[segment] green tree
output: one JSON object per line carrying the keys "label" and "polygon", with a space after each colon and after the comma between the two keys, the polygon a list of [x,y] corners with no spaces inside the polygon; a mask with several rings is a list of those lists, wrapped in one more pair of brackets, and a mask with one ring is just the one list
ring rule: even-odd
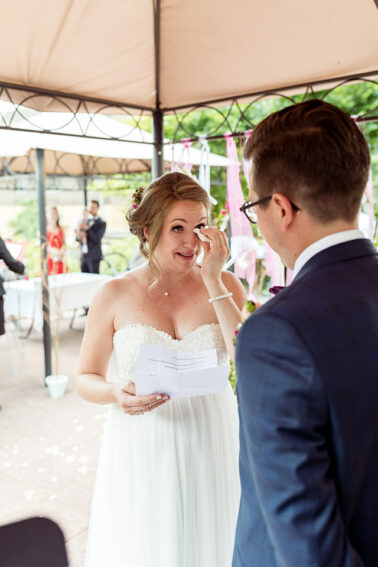
{"label": "green tree", "polygon": [[38,230],[38,204],[37,200],[34,199],[23,202],[22,209],[14,220],[10,222],[10,225],[13,230],[14,237],[19,237],[29,242],[37,238]]}

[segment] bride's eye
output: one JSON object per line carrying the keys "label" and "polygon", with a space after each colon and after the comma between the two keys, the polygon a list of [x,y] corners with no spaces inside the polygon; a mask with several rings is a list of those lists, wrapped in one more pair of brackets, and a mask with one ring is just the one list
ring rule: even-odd
{"label": "bride's eye", "polygon": [[203,223],[198,224],[195,228],[200,229],[204,228],[207,226]]}
{"label": "bride's eye", "polygon": [[181,232],[183,228],[181,225],[177,225],[172,227],[172,231],[177,232]]}

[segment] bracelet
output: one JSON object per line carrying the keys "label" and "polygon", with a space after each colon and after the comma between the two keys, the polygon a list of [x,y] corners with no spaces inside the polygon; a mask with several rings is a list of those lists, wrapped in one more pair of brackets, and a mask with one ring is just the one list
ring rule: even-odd
{"label": "bracelet", "polygon": [[226,293],[226,294],[215,297],[209,298],[208,301],[209,303],[213,303],[213,302],[227,298],[232,297],[233,293],[231,292]]}

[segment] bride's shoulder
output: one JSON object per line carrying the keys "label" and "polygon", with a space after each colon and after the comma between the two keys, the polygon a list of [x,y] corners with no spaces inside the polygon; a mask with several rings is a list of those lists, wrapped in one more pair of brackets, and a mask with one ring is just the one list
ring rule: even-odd
{"label": "bride's shoulder", "polygon": [[115,299],[119,298],[120,293],[124,298],[126,292],[128,297],[132,297],[137,290],[145,285],[145,271],[143,270],[143,266],[139,266],[121,275],[123,276],[116,277],[104,283],[98,291],[98,295],[102,296],[108,300],[113,298]]}
{"label": "bride's shoulder", "polygon": [[137,268],[136,268],[127,272],[121,276],[113,278],[105,282],[98,291],[103,295],[105,295],[109,298],[113,295],[117,296],[120,292],[122,293],[126,291],[129,292],[139,283],[141,278]]}

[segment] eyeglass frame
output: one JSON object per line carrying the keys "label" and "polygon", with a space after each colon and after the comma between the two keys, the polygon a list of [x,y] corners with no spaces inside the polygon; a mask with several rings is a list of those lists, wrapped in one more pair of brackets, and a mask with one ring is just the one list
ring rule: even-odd
{"label": "eyeglass frame", "polygon": [[[273,194],[253,202],[249,201],[244,202],[244,203],[239,209],[240,211],[244,213],[248,220],[253,224],[257,224],[259,220],[253,220],[249,217],[247,213],[247,209],[253,208],[253,210],[256,206],[268,201],[273,198]],[[295,212],[299,212],[301,210],[289,199],[288,199],[292,207]],[[257,211],[255,210],[253,211],[257,218]]]}

